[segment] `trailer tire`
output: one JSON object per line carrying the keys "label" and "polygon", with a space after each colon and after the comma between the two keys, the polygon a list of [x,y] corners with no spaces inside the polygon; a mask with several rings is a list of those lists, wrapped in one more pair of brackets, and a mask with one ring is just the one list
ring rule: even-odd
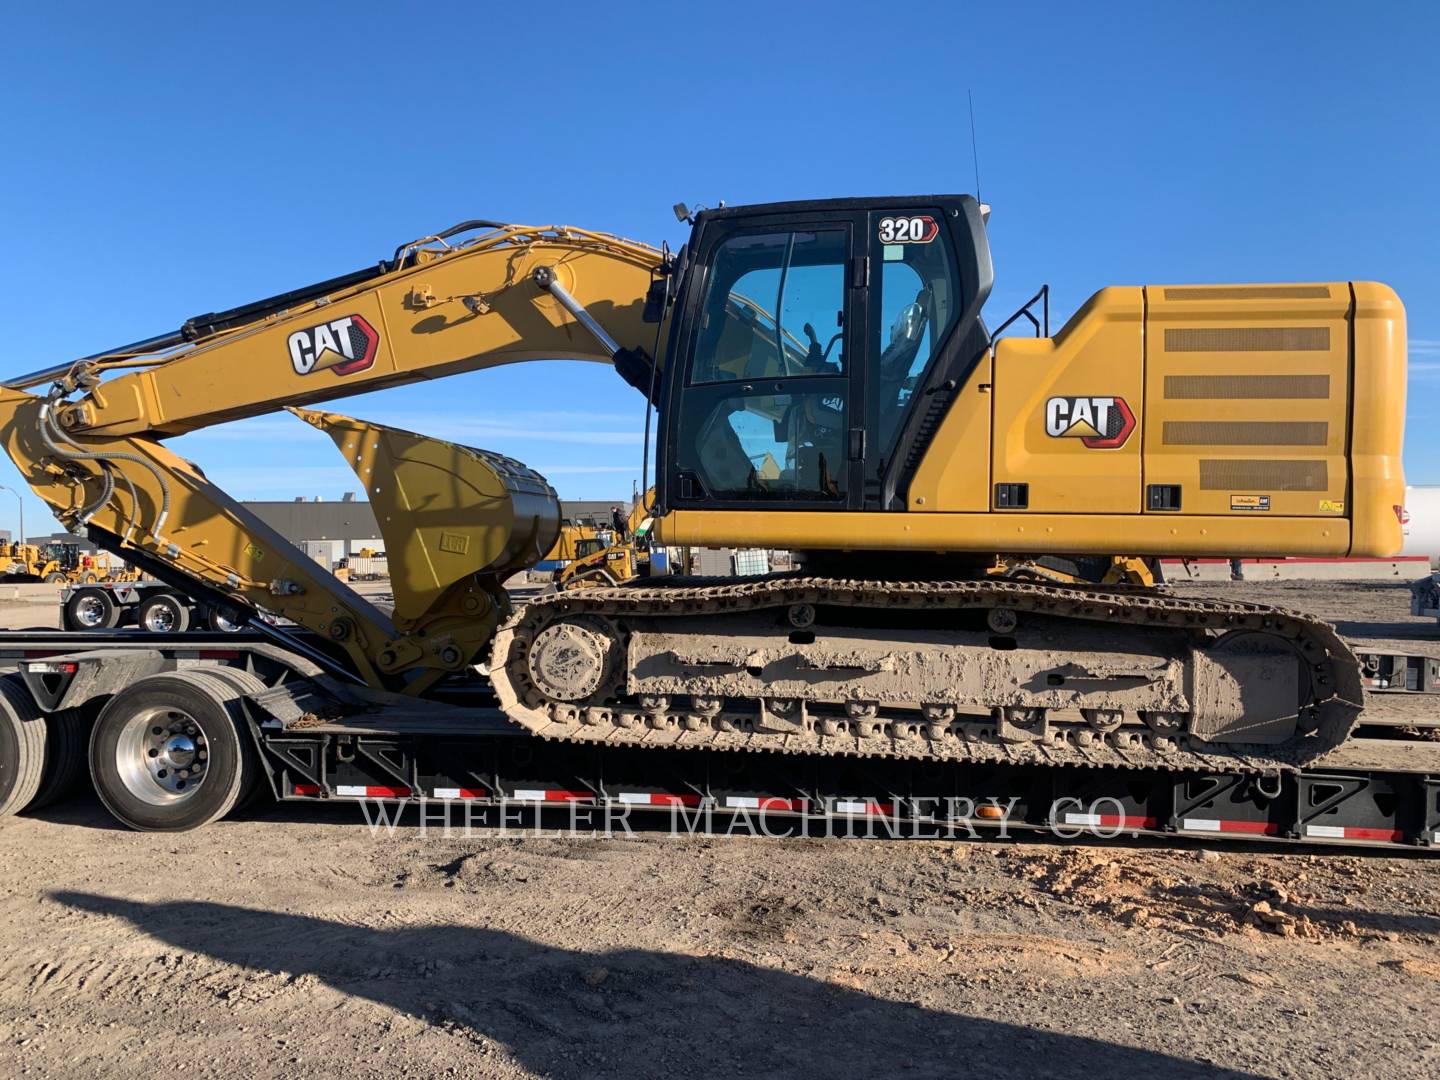
{"label": "trailer tire", "polygon": [[204,669],[158,674],[141,679],[112,697],[96,721],[89,744],[90,772],[101,801],[121,823],[141,831],[190,831],[228,815],[255,782],[258,765],[244,715],[237,704],[242,692],[233,684]]}
{"label": "trailer tire", "polygon": [[107,590],[93,588],[87,589],[82,588],[74,592],[66,602],[65,613],[67,624],[72,628],[80,630],[107,629],[116,627],[120,622],[121,610],[114,598]]}
{"label": "trailer tire", "polygon": [[46,722],[35,708],[33,701],[16,676],[0,677],[0,817],[14,815],[32,803],[43,779],[46,739]]}
{"label": "trailer tire", "polygon": [[[261,693],[268,689],[264,681],[254,674],[235,667],[218,666],[206,670],[212,677],[229,683],[241,698]],[[264,769],[257,767],[250,778],[247,789],[242,792],[237,802],[236,809],[242,809],[259,801],[265,794],[274,795],[270,785],[265,782]],[[248,742],[251,738],[250,732],[242,726],[242,737]]]}
{"label": "trailer tire", "polygon": [[78,710],[70,709],[46,716],[46,745],[40,786],[27,807],[32,810],[52,804],[71,793],[85,772],[88,740],[84,715]]}
{"label": "trailer tire", "polygon": [[222,607],[209,607],[204,614],[204,622],[211,630],[222,633],[238,633],[245,628],[244,616],[237,609]]}
{"label": "trailer tire", "polygon": [[148,598],[139,607],[136,618],[137,624],[140,628],[152,633],[182,633],[189,629],[190,621],[190,608],[182,598],[172,593],[159,593]]}

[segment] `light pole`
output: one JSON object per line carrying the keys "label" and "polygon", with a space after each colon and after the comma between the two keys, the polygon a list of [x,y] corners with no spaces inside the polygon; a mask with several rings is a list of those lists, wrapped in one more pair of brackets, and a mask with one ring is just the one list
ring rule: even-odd
{"label": "light pole", "polygon": [[19,536],[18,540],[19,544],[23,546],[26,540],[23,513],[23,500],[20,494],[11,487],[4,485],[0,485],[0,490],[7,491],[16,497],[19,508]]}

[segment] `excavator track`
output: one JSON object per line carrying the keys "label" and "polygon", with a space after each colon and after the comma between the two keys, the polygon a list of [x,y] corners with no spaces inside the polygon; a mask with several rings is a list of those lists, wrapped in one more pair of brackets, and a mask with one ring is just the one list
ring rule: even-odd
{"label": "excavator track", "polygon": [[[1176,597],[1144,588],[1070,586],[999,580],[881,582],[778,575],[589,589],[539,598],[517,610],[496,634],[490,674],[502,708],[510,718],[541,738],[605,744],[967,762],[1142,769],[1266,772],[1298,770],[1346,741],[1363,707],[1362,666],[1330,625],[1311,616],[1263,605]],[[1254,722],[1246,712],[1257,703],[1274,715]]]}

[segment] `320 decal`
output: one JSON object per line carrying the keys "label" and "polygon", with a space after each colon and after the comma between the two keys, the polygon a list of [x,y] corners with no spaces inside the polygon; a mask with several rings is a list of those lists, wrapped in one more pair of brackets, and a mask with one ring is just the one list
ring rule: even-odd
{"label": "320 decal", "polygon": [[351,314],[291,333],[287,341],[293,368],[297,374],[304,375],[323,370],[332,370],[336,375],[343,376],[366,370],[374,364],[380,335],[361,315]]}
{"label": "320 decal", "polygon": [[878,224],[878,237],[882,244],[931,243],[938,233],[938,224],[932,216],[926,215],[882,217]]}

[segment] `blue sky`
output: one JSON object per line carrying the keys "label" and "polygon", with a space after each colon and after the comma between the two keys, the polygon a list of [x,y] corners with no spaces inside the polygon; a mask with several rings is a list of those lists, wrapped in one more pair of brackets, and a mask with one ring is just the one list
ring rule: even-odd
{"label": "blue sky", "polygon": [[[1110,16],[1076,4],[581,4],[247,4],[221,15],[190,4],[29,5],[9,11],[0,47],[1,201],[8,255],[0,264],[5,374],[30,370],[177,327],[185,319],[373,263],[401,242],[469,217],[573,223],[673,245],[685,239],[671,204],[974,189],[965,91],[975,92],[983,198],[995,207],[990,229],[998,282],[987,313],[994,324],[1048,280],[1058,321],[1102,285],[1173,282],[1382,279],[1407,303],[1412,338],[1407,467],[1411,483],[1440,483],[1440,428],[1430,419],[1440,382],[1440,67],[1434,60],[1440,5],[1389,5],[1372,17],[1350,3],[1119,6]],[[566,498],[625,496],[640,473],[642,400],[604,367],[560,362],[518,366],[351,400],[330,407],[509,453],[543,470]],[[355,483],[327,438],[290,417],[273,417],[188,436],[177,445],[238,498],[337,497]],[[52,528],[40,501],[26,497],[30,532]],[[0,527],[14,526],[14,500],[0,493]],[[0,483],[19,482],[6,460]]]}

